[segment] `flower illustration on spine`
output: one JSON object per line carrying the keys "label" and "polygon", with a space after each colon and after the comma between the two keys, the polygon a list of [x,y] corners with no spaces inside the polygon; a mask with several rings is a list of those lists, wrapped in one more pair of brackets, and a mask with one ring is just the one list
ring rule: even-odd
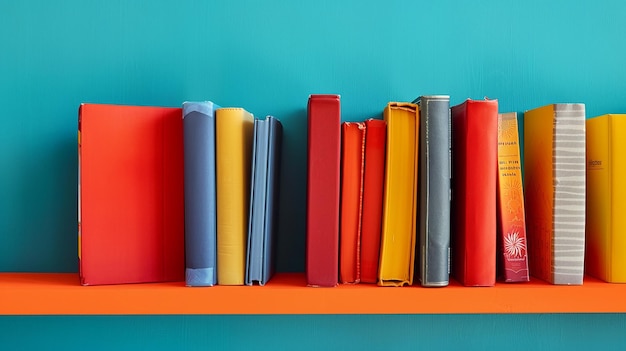
{"label": "flower illustration on spine", "polygon": [[525,247],[524,238],[520,236],[516,230],[507,234],[504,240],[504,244],[505,254],[510,258],[520,258],[524,256]]}

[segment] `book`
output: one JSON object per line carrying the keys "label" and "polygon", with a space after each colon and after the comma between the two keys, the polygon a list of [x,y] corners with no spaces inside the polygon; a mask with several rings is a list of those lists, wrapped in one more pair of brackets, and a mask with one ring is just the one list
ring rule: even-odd
{"label": "book", "polygon": [[451,108],[452,135],[451,226],[451,274],[464,286],[494,286],[496,277],[496,192],[497,160],[497,126],[498,104],[497,100],[467,100]]}
{"label": "book", "polygon": [[585,244],[586,248],[585,265],[586,273],[607,282],[616,283],[626,283],[626,215],[626,144],[626,114],[608,114],[586,119],[586,233]]}
{"label": "book", "polygon": [[209,101],[202,102],[183,102],[184,174],[185,230],[185,259],[186,263],[185,276],[186,286],[213,286],[217,283],[216,261],[216,234],[217,230],[216,191],[215,126],[215,110],[220,107]]}
{"label": "book", "polygon": [[219,285],[244,285],[249,206],[250,196],[250,177],[252,142],[254,120],[253,115],[242,108],[218,108],[216,112],[216,155],[217,215],[217,280]]}
{"label": "book", "polygon": [[362,208],[363,188],[365,142],[366,131],[365,122],[343,122],[342,127],[341,187],[340,202],[341,206],[340,221],[340,279],[342,283],[360,283],[360,255]]}
{"label": "book", "polygon": [[249,226],[247,238],[246,263],[246,273],[245,282],[247,286],[256,283],[260,285],[265,285],[274,273],[274,243],[277,231],[280,171],[280,165],[282,130],[282,126],[279,120],[272,116],[267,116],[264,120],[256,119],[254,121],[252,160],[249,215]]}
{"label": "book", "polygon": [[308,105],[307,185],[306,246],[306,271],[307,285],[317,287],[335,287],[338,282],[338,272],[340,184],[340,157],[341,143],[340,110],[340,95],[331,95],[315,94],[309,96]]}
{"label": "book", "polygon": [[450,168],[451,158],[450,97],[446,95],[422,96],[415,101],[419,105],[420,113],[420,132],[419,141],[421,153],[419,163],[419,202],[419,237],[418,241],[419,277],[422,286],[432,287],[447,286],[449,282],[450,250],[450,182],[451,172]]}
{"label": "book", "polygon": [[530,273],[536,277],[554,284],[579,285],[583,283],[585,235],[585,104],[565,103],[548,105],[524,112],[524,170],[528,257]]}
{"label": "book", "polygon": [[499,271],[498,275],[506,282],[525,282],[529,281],[528,263],[526,241],[526,226],[524,206],[524,200],[517,116],[516,112],[498,114],[498,167],[497,190],[497,224],[498,258],[497,267]]}
{"label": "book", "polygon": [[361,244],[360,257],[361,283],[377,283],[382,225],[382,210],[385,168],[386,136],[387,129],[385,120],[369,119],[364,122],[366,126],[365,143],[365,159],[363,183],[363,190],[361,228]]}
{"label": "book", "polygon": [[418,151],[419,125],[419,110],[417,104],[400,102],[389,102],[383,113],[387,126],[386,172],[384,186],[383,213],[378,284],[382,286],[400,286],[412,284],[413,278],[415,243],[417,224]]}
{"label": "book", "polygon": [[184,243],[183,127],[180,108],[94,104],[81,104],[78,117],[79,143],[79,259],[80,281],[82,285],[89,285],[183,281],[185,269]]}

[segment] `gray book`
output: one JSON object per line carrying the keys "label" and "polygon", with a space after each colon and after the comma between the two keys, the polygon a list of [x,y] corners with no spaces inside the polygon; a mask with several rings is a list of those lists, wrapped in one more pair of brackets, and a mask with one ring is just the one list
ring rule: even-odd
{"label": "gray book", "polygon": [[420,112],[420,126],[419,147],[420,151],[419,174],[419,240],[418,251],[419,277],[422,286],[429,287],[447,286],[449,282],[450,240],[450,192],[451,156],[450,97],[445,95],[420,96],[415,102],[419,104]]}

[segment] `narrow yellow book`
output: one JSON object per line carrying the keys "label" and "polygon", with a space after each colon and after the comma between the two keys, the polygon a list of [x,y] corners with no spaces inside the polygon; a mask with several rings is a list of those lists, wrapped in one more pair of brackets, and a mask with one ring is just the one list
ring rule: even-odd
{"label": "narrow yellow book", "polygon": [[586,246],[585,270],[587,274],[611,283],[626,283],[626,114],[607,114],[586,120],[587,131],[586,142],[587,147],[586,154],[587,183]]}
{"label": "narrow yellow book", "polygon": [[378,284],[382,286],[402,286],[406,284],[412,284],[413,278],[414,257],[417,220],[417,209],[419,118],[419,109],[417,105],[411,103],[389,102],[384,111],[384,119],[387,123],[387,141],[383,207],[383,213]]}
{"label": "narrow yellow book", "polygon": [[218,285],[243,285],[245,276],[246,238],[248,227],[248,222],[250,191],[250,171],[254,118],[252,114],[241,108],[221,108],[216,110],[216,163],[217,211],[217,279]]}

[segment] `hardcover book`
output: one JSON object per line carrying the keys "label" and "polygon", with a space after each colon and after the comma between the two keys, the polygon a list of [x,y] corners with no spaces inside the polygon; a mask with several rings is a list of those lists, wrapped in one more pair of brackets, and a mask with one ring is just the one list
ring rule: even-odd
{"label": "hardcover book", "polygon": [[385,168],[386,134],[387,129],[385,120],[369,119],[365,121],[366,128],[365,141],[365,159],[363,189],[361,232],[361,248],[360,252],[361,264],[361,282],[366,283],[376,283],[378,275],[379,258],[382,224],[382,210]]}
{"label": "hardcover book", "polygon": [[241,108],[218,108],[216,112],[216,156],[217,216],[217,280],[219,285],[244,285],[248,223],[250,192],[250,177],[252,142],[254,119],[252,114]]}
{"label": "hardcover book", "polygon": [[184,235],[183,143],[183,123],[180,108],[82,104],[79,110],[79,199],[78,203],[79,217],[79,267],[81,285],[89,285],[181,281],[185,280]]}
{"label": "hardcover book", "polygon": [[249,211],[249,225],[246,255],[246,275],[245,282],[247,286],[256,283],[264,286],[274,273],[274,240],[277,229],[280,160],[281,150],[282,128],[280,121],[272,116],[267,116],[265,120],[255,119],[254,126],[251,179],[251,195]]}
{"label": "hardcover book", "polygon": [[626,283],[626,138],[626,114],[608,114],[586,120],[586,168],[587,172],[586,193],[586,246],[585,267],[586,273],[608,282],[615,283]]}
{"label": "hardcover book", "polygon": [[462,284],[468,286],[494,286],[496,277],[496,192],[497,160],[497,130],[498,104],[497,100],[468,100],[451,108],[452,131],[452,181],[451,218],[452,222],[451,239],[451,256],[452,274]]}
{"label": "hardcover book", "polygon": [[366,131],[365,122],[343,122],[342,127],[342,133],[341,190],[340,241],[340,278],[342,283],[360,283],[360,254],[362,209],[365,141]]}
{"label": "hardcover book", "polygon": [[308,113],[307,204],[306,235],[306,274],[308,286],[325,287],[335,287],[338,282],[339,218],[340,194],[340,158],[341,144],[340,99],[339,95],[310,95],[308,102]]}
{"label": "hardcover book", "polygon": [[220,107],[209,101],[203,102],[183,102],[184,173],[185,223],[185,255],[186,267],[185,274],[187,286],[213,286],[217,283],[216,264],[216,234],[217,230],[216,193],[215,129],[215,109]]}
{"label": "hardcover book", "polygon": [[526,231],[522,177],[517,116],[515,112],[498,114],[498,180],[497,184],[498,228],[498,260],[499,274],[504,282],[524,282],[529,281],[529,275],[526,242]]}
{"label": "hardcover book", "polygon": [[532,275],[554,284],[579,285],[583,283],[585,232],[585,105],[568,103],[548,105],[528,111],[524,114],[524,160],[526,196],[525,201],[526,209],[529,269]]}
{"label": "hardcover book", "polygon": [[384,110],[384,119],[387,123],[388,131],[386,157],[386,171],[384,187],[383,213],[378,284],[382,286],[400,286],[412,284],[414,263],[415,241],[417,226],[418,159],[419,117],[419,110],[417,105],[412,103],[390,102]]}
{"label": "hardcover book", "polygon": [[422,286],[432,287],[447,286],[449,281],[450,245],[450,168],[451,158],[450,97],[445,95],[434,95],[419,97],[415,102],[419,104],[420,112],[420,134],[419,141],[421,152],[419,163],[419,194],[420,198],[419,211],[419,242],[418,247],[419,267],[419,278]]}

